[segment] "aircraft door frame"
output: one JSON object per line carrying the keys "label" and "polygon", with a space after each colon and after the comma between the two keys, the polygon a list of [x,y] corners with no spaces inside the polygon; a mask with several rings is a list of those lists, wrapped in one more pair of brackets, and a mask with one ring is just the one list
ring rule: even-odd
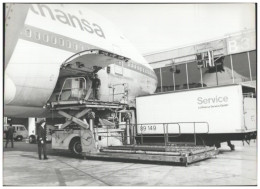
{"label": "aircraft door frame", "polygon": [[123,61],[117,61],[114,65],[114,70],[115,74],[122,76],[124,75],[124,68],[123,64],[124,66]]}

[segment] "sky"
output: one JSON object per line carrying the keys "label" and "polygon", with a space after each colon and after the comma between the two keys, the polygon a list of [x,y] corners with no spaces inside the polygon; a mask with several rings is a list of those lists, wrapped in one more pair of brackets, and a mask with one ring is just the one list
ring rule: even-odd
{"label": "sky", "polygon": [[127,37],[142,54],[160,51],[197,43],[209,40],[223,37],[227,34],[233,33],[248,29],[255,29],[255,5],[252,3],[226,4],[222,4],[217,4],[93,4],[83,5],[103,16],[115,24],[120,31]]}

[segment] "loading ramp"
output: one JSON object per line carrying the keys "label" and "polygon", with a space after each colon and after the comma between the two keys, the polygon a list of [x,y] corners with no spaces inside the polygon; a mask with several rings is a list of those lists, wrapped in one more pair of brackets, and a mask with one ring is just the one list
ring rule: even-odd
{"label": "loading ramp", "polygon": [[177,145],[165,146],[135,145],[128,145],[124,146],[112,146],[106,147],[100,150],[100,152],[94,153],[84,153],[82,154],[85,158],[90,157],[113,159],[137,160],[156,162],[161,162],[174,163],[183,165],[187,166],[192,163],[207,159],[214,157],[218,154],[218,150],[214,147],[202,146],[197,146]]}
{"label": "loading ramp", "polygon": [[[141,125],[134,124],[126,125],[126,134],[123,145],[117,146],[109,146],[100,148],[98,151],[89,153],[90,152],[83,152],[82,154],[84,158],[96,158],[116,160],[138,160],[154,162],[164,162],[183,165],[188,166],[188,165],[199,161],[208,159],[216,156],[219,152],[215,147],[211,147],[203,145],[197,145],[196,141],[195,122],[194,125],[194,143],[187,142],[177,143],[173,142],[169,142],[168,127],[174,125],[179,127],[179,132],[181,132],[180,125],[179,123],[169,124],[171,123],[164,123],[160,125],[165,127],[164,132],[164,143],[153,143],[148,144],[140,143],[136,143],[136,139],[137,133],[130,131],[137,131],[137,127]],[[148,137],[144,135],[142,138]],[[130,136],[132,132],[134,135]]]}

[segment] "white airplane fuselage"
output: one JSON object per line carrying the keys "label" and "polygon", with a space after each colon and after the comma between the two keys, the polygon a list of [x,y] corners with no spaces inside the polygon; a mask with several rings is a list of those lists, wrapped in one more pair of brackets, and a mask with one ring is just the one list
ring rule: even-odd
{"label": "white airplane fuselage", "polygon": [[[130,61],[126,62],[117,61],[115,62],[109,62],[110,72],[108,72],[105,67],[97,72],[101,81],[100,94],[100,100],[107,101],[111,98],[111,85],[127,83],[128,87],[129,106],[134,106],[134,100],[136,96],[153,93],[157,85],[157,79],[153,70],[146,61],[123,35],[114,29],[113,25],[103,18],[84,8],[85,5],[63,5],[55,4],[17,5],[15,4],[8,7],[6,19],[5,32],[6,37],[5,52],[5,72],[4,115],[8,117],[46,117],[50,112],[43,108],[51,97],[61,74],[61,68],[64,62],[70,57],[80,52],[92,49],[98,49],[113,53],[123,57],[127,57]],[[98,61],[95,66],[100,66]],[[22,15],[20,11],[25,10]]]}

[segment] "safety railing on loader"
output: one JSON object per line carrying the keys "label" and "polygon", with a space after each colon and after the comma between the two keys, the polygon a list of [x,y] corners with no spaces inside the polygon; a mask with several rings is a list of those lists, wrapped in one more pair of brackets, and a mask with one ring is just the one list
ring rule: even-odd
{"label": "safety railing on loader", "polygon": [[[185,134],[193,135],[193,140],[192,144],[197,146],[197,134],[201,134],[201,133],[205,134],[209,133],[209,126],[208,122],[176,122],[174,123],[156,123],[134,124],[116,124],[112,126],[110,125],[103,125],[102,136],[106,138],[108,147],[113,143],[109,141],[113,139],[111,138],[116,138],[121,141],[123,145],[134,145],[141,144],[141,145],[145,144],[144,140],[145,141],[149,140],[149,143],[154,143],[154,144],[158,143],[162,144],[162,142],[165,146],[170,145],[175,143],[168,139],[182,136],[180,135]],[[101,135],[100,129],[97,129],[96,132],[97,135]],[[117,134],[114,133],[117,132]]]}
{"label": "safety railing on loader", "polygon": [[62,87],[57,100],[60,101],[69,100],[70,98],[74,98],[78,100],[83,99],[86,92],[86,83],[87,83],[85,78],[83,77],[78,77],[74,78],[66,78],[63,83]]}
{"label": "safety railing on loader", "polygon": [[118,101],[122,101],[124,103],[128,103],[128,84],[126,83],[122,83],[118,84],[115,84],[110,86],[110,87],[112,90],[112,94],[109,95],[112,95],[112,102],[115,102],[117,98],[118,99],[121,99]]}

